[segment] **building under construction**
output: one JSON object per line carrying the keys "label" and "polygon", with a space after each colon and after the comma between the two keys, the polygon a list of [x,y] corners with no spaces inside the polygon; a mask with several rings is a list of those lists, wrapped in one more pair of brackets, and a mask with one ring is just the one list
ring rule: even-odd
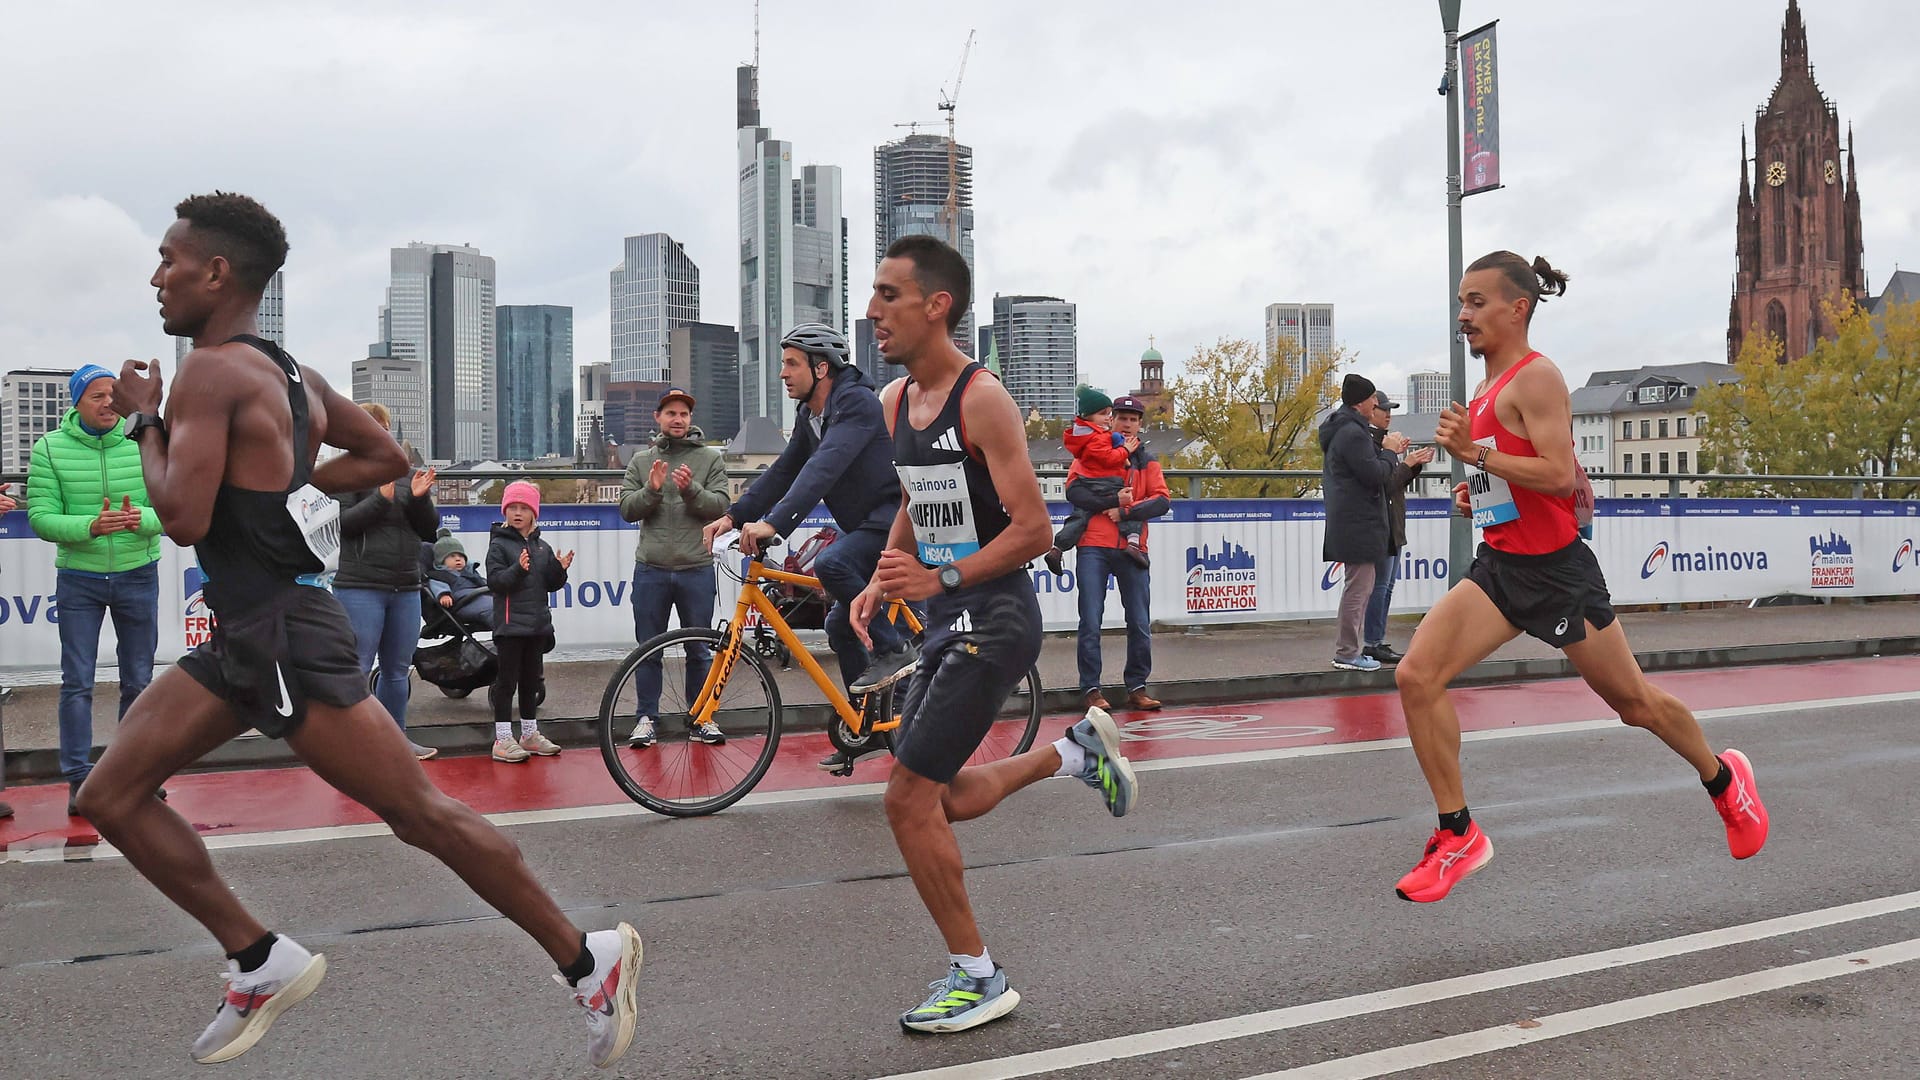
{"label": "building under construction", "polygon": [[[972,151],[965,145],[952,146],[946,136],[915,133],[876,148],[874,160],[874,207],[876,263],[891,243],[904,236],[916,234],[932,235],[955,245],[971,270],[975,267],[973,232]],[[956,346],[971,357],[976,351],[975,317],[971,309],[953,335]],[[956,223],[946,221],[946,206],[949,195],[950,167],[956,192]]]}

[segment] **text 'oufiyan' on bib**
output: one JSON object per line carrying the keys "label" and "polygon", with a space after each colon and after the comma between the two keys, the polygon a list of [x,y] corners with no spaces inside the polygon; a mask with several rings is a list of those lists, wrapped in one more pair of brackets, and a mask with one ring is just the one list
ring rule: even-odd
{"label": "text 'oufiyan' on bib", "polygon": [[962,462],[923,465],[895,465],[907,493],[907,508],[921,562],[930,566],[944,566],[980,550],[978,525],[975,521],[965,468]]}

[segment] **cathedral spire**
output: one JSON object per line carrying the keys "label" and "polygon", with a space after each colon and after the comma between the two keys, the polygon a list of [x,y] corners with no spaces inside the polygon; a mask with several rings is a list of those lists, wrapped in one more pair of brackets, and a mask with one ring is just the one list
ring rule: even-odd
{"label": "cathedral spire", "polygon": [[1789,0],[1782,32],[1781,59],[1783,76],[1792,70],[1808,70],[1808,50],[1805,26],[1796,0]]}
{"label": "cathedral spire", "polygon": [[1748,169],[1749,153],[1745,128],[1743,123],[1741,130],[1741,142],[1739,206],[1742,211],[1750,209],[1752,205],[1752,200]]}

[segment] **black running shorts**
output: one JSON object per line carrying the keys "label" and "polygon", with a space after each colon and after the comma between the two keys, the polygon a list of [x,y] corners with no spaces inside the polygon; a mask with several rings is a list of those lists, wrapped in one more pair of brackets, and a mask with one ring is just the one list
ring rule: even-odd
{"label": "black running shorts", "polygon": [[369,696],[367,674],[360,668],[355,637],[345,611],[330,591],[312,586],[293,584],[262,607],[230,616],[217,614],[212,637],[180,660],[179,665],[204,687],[230,705],[237,718],[271,738],[284,738],[304,721],[308,699],[343,708],[355,705]]}
{"label": "black running shorts", "polygon": [[951,596],[937,595],[928,601],[927,627],[918,668],[907,686],[892,750],[896,760],[919,776],[948,784],[986,737],[1006,701],[1038,658],[1041,647],[1041,614],[1030,580],[1024,572],[1018,571]]}
{"label": "black running shorts", "polygon": [[1568,547],[1542,555],[1523,555],[1501,552],[1482,542],[1466,576],[1486,594],[1510,624],[1557,649],[1585,640],[1587,623],[1599,631],[1616,620],[1600,565],[1586,542],[1576,539]]}

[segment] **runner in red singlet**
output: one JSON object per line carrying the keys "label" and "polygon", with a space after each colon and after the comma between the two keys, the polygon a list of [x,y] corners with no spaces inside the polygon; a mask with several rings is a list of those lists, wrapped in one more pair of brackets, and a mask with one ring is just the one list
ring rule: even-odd
{"label": "runner in red singlet", "polygon": [[1460,285],[1459,329],[1487,371],[1468,409],[1453,402],[1437,423],[1436,442],[1468,467],[1469,480],[1455,488],[1456,510],[1471,515],[1484,540],[1470,569],[1423,620],[1395,673],[1411,742],[1436,803],[1440,822],[1417,866],[1396,885],[1402,899],[1438,902],[1462,879],[1488,863],[1491,843],[1469,814],[1459,766],[1460,727],[1446,690],[1453,679],[1523,631],[1562,650],[1586,682],[1627,724],[1651,731],[1696,769],[1723,820],[1731,855],[1742,860],[1761,850],[1769,824],[1747,758],[1735,749],[1714,756],[1695,717],[1681,701],[1647,682],[1617,622],[1598,562],[1581,538],[1577,499],[1592,499],[1574,455],[1569,392],[1557,367],[1527,344],[1527,326],[1544,295],[1563,295],[1568,277],[1545,262],[1502,251],[1471,264]]}

